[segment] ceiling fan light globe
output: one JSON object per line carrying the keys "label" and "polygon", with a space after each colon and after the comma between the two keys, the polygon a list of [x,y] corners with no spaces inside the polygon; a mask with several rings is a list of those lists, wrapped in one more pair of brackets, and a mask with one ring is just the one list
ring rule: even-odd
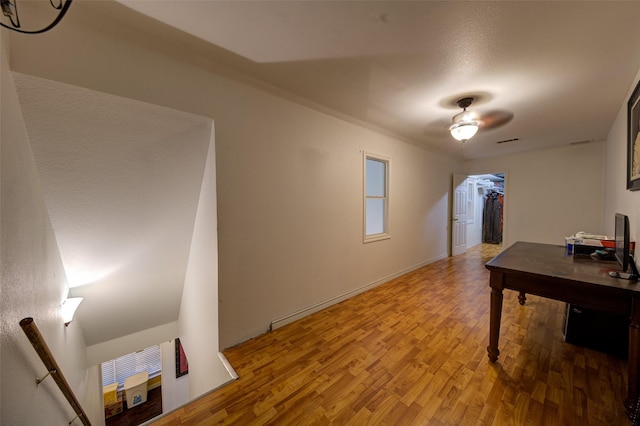
{"label": "ceiling fan light globe", "polygon": [[468,123],[461,123],[453,124],[449,129],[451,134],[456,140],[464,142],[470,139],[475,135],[478,130],[478,122],[470,122]]}
{"label": "ceiling fan light globe", "polygon": [[456,124],[469,123],[473,122],[478,121],[479,118],[477,114],[473,111],[467,111],[466,109],[461,112],[455,115],[452,119],[452,123]]}

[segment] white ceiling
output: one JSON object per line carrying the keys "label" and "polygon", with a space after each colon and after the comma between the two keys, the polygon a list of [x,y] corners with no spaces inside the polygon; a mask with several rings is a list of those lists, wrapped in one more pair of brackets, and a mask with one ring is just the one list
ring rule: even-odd
{"label": "white ceiling", "polygon": [[[640,69],[640,2],[556,2],[244,1],[151,1],[112,2],[73,2],[66,19],[82,19],[85,11],[95,6],[99,17],[119,22],[107,27],[114,32],[132,25],[165,47],[167,54],[185,58],[318,109],[379,130],[433,150],[468,159],[564,145],[575,142],[604,140]],[[176,320],[211,127],[209,119],[25,75],[14,74],[22,110],[63,260],[74,295],[86,296],[78,312],[88,346]],[[455,100],[467,94],[479,97],[472,110],[513,115],[513,119],[499,129],[483,130],[463,147],[444,130],[457,110]],[[495,144],[502,139],[520,138],[517,142]],[[146,306],[145,315],[137,315],[140,306]],[[164,22],[151,24],[148,15]]]}
{"label": "white ceiling", "polygon": [[200,190],[209,143],[212,123],[210,119],[35,77],[13,73],[27,130],[53,228],[55,233],[72,295],[85,298],[77,312],[88,346],[177,320]]}
{"label": "white ceiling", "polygon": [[[401,136],[413,142],[468,159],[569,144],[575,142],[604,140],[640,66],[640,2],[543,2],[373,1],[128,1],[123,4],[242,57],[245,61],[231,61],[228,56],[217,55],[236,69],[319,105]],[[466,95],[475,95],[478,99],[471,109],[481,113],[498,112],[514,118],[501,128],[482,131],[463,148],[461,143],[454,141],[445,129],[458,111],[454,101]],[[495,142],[513,138],[520,141],[501,144]]]}

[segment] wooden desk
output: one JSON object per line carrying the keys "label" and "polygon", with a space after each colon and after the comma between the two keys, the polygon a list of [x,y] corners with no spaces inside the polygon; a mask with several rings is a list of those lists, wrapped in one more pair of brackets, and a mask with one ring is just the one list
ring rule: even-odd
{"label": "wooden desk", "polygon": [[628,414],[638,399],[640,364],[640,283],[610,277],[607,272],[619,269],[616,262],[600,262],[590,259],[575,259],[567,254],[563,246],[523,242],[517,242],[484,265],[490,272],[490,331],[489,344],[487,348],[489,361],[496,362],[500,353],[498,347],[504,288],[520,292],[519,299],[524,306],[527,293],[575,304],[588,308],[623,314],[630,317],[628,371],[628,392],[625,404]]}

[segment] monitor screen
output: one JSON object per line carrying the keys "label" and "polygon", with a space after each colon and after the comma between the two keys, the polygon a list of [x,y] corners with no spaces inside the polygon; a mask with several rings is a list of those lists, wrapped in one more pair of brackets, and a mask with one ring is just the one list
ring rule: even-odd
{"label": "monitor screen", "polygon": [[616,212],[615,219],[615,256],[622,268],[622,272],[626,272],[629,265],[629,249],[630,245],[629,222],[628,216]]}

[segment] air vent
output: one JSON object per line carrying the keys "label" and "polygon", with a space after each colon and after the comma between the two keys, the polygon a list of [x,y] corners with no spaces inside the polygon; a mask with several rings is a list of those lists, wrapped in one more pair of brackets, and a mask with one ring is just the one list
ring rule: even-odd
{"label": "air vent", "polygon": [[587,144],[591,142],[591,140],[585,140],[581,141],[572,142],[568,145],[578,145]]}
{"label": "air vent", "polygon": [[507,139],[498,141],[495,143],[499,144],[512,142],[517,141],[520,139],[518,138],[510,138],[512,139]]}

